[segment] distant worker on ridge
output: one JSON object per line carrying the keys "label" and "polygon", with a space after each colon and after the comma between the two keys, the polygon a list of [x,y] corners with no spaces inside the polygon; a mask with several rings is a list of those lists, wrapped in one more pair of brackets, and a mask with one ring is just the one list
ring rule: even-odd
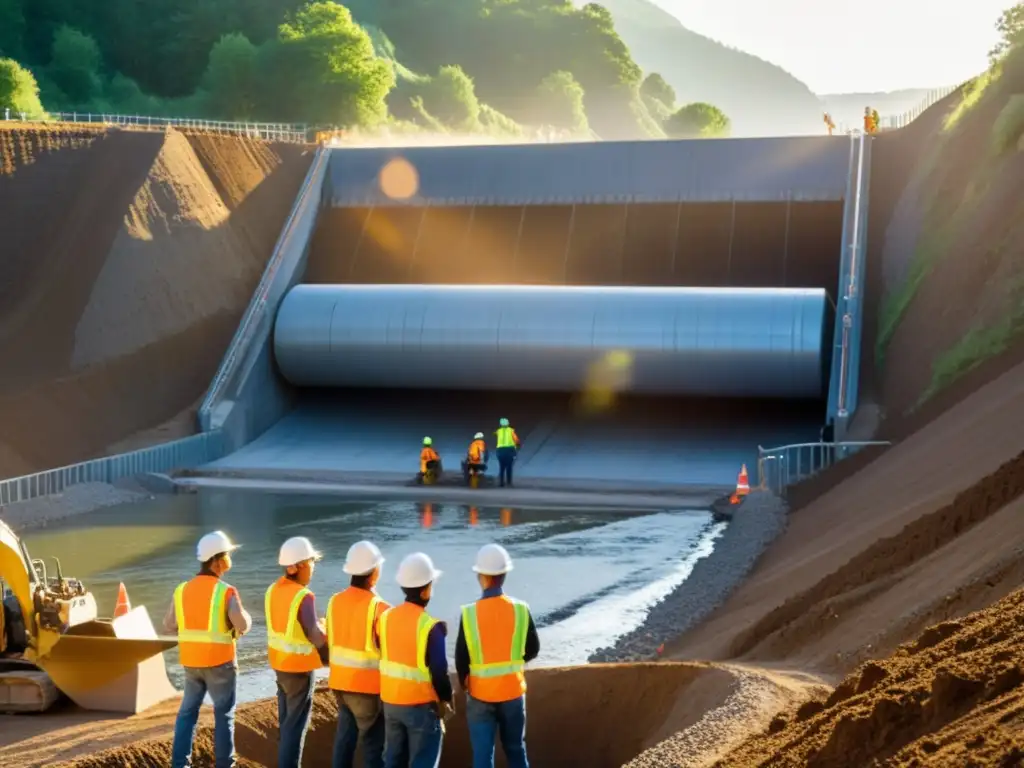
{"label": "distant worker on ridge", "polygon": [[278,564],[284,568],[284,574],[266,591],[265,606],[269,665],[276,672],[279,725],[278,768],[299,768],[313,703],[315,671],[329,663],[329,648],[324,632],[325,628],[317,618],[314,595],[308,586],[312,579],[316,561],[321,560],[321,554],[314,549],[308,537],[291,537],[281,545]]}
{"label": "distant worker on ridge", "polygon": [[442,471],[442,465],[441,458],[432,445],[432,437],[423,437],[422,446],[420,457],[420,468],[418,476],[419,482],[424,482],[430,473],[435,477],[439,477]]}
{"label": "distant worker on ridge", "polygon": [[483,590],[481,598],[474,603],[463,606],[455,653],[457,674],[462,687],[467,693],[467,718],[473,755],[473,768],[492,768],[494,764],[495,736],[499,735],[509,768],[528,768],[526,744],[525,664],[538,656],[540,648],[538,633],[527,604],[503,595],[503,587],[507,574],[514,568],[508,552],[498,544],[487,544],[479,550],[473,569]]}
{"label": "distant worker on ridge", "polygon": [[823,118],[829,136],[832,136],[834,131],[836,127],[834,122],[831,116],[828,112],[825,112]]}
{"label": "distant worker on ridge", "polygon": [[495,431],[496,441],[496,452],[499,465],[499,481],[501,487],[512,485],[513,467],[521,442],[515,430],[511,427],[508,418],[501,418],[499,422],[499,429]]}
{"label": "distant worker on ridge", "polygon": [[179,638],[179,659],[185,673],[184,692],[174,728],[171,768],[184,768],[191,764],[193,743],[199,712],[208,691],[212,700],[214,709],[214,742],[215,768],[233,768],[235,763],[234,720],[236,700],[237,664],[236,639],[251,630],[252,618],[242,605],[238,590],[221,579],[232,568],[231,553],[238,548],[222,530],[203,535],[197,545],[197,558],[201,565],[197,575],[177,587],[164,622],[165,630]]}
{"label": "distant worker on ridge", "polygon": [[328,683],[338,703],[338,722],[333,751],[332,768],[352,768],[357,744],[362,741],[364,768],[382,768],[385,735],[384,718],[380,695],[381,684],[379,667],[380,655],[375,636],[380,615],[391,606],[374,593],[384,559],[378,547],[369,541],[358,541],[350,547],[342,570],[351,576],[350,587],[330,597],[327,610],[327,636],[330,649],[330,673]]}

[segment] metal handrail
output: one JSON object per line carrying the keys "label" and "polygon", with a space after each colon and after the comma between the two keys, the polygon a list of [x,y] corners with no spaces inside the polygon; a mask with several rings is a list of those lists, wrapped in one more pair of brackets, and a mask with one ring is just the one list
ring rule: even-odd
{"label": "metal handrail", "polygon": [[[247,350],[265,311],[270,288],[288,250],[300,212],[305,210],[315,186],[312,181],[317,177],[320,165],[327,161],[330,150],[325,147],[319,147],[280,236],[274,251],[232,340],[199,409],[198,415],[201,429],[206,430],[211,428],[211,414],[220,398],[227,383],[235,375],[243,349]],[[315,191],[319,193],[323,186],[317,186]]]}
{"label": "metal handrail", "polygon": [[146,473],[165,472],[199,466],[222,457],[225,448],[221,431],[211,431],[145,448],[0,481],[0,506],[60,493],[70,486],[90,482],[112,483],[120,479]]}
{"label": "metal handrail", "polygon": [[802,443],[766,448],[758,446],[758,486],[784,497],[788,486],[808,478],[865,448],[872,447],[886,447],[892,444],[888,441],[839,441],[833,442]]}

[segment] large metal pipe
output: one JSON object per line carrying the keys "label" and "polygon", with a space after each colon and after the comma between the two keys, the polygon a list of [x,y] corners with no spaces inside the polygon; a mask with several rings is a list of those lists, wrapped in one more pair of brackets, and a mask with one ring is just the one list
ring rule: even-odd
{"label": "large metal pipe", "polygon": [[652,395],[804,398],[821,396],[823,389],[827,295],[821,289],[739,289],[525,286],[378,285],[298,285],[284,298],[275,323],[275,354],[280,371],[292,385],[439,389],[553,391],[573,392],[596,387]]}

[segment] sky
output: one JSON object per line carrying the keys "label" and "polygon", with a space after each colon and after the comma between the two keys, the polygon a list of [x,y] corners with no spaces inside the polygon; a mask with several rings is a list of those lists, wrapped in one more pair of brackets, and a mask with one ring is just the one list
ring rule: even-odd
{"label": "sky", "polygon": [[819,94],[886,91],[908,88],[931,88],[958,83],[982,72],[987,64],[987,54],[999,37],[994,28],[1000,13],[1016,0],[972,0],[969,4],[947,0],[653,0],[680,20],[687,28],[780,65]]}

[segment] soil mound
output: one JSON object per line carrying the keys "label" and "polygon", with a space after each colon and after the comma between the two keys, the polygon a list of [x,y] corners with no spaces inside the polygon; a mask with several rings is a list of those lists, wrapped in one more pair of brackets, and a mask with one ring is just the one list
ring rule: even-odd
{"label": "soil mound", "polygon": [[883,764],[890,766],[1018,766],[1024,763],[1024,591],[1017,591],[990,607],[961,619],[934,625],[886,659],[865,663],[844,679],[827,699],[810,701],[774,719],[767,732],[748,741],[716,764],[721,768],[742,768],[756,766],[804,766],[820,768]]}
{"label": "soil mound", "polygon": [[[732,676],[703,665],[656,663],[633,665],[594,665],[582,667],[528,671],[529,699],[528,749],[531,763],[541,766],[587,766],[591,768],[616,768],[673,733],[699,720],[704,708],[716,708],[726,700],[733,687]],[[240,707],[236,719],[236,741],[242,766],[274,766],[276,762],[277,717],[275,701],[264,701]],[[169,761],[170,738],[141,741],[69,762],[48,764],[89,768],[163,768]],[[329,690],[317,690],[312,727],[306,742],[304,768],[329,768],[337,711]],[[448,725],[440,767],[464,768],[472,762],[464,715],[460,712]],[[194,759],[198,765],[212,764],[212,732],[208,726],[199,728]],[[690,691],[696,692],[695,707],[684,706]],[[506,765],[499,749],[496,766]]]}
{"label": "soil mound", "polygon": [[208,384],[276,242],[312,158],[311,148],[238,138],[96,129],[0,126],[0,232],[4,232],[0,271],[0,358],[8,361],[0,387],[0,423],[4,423],[0,478],[90,459],[148,429],[154,437],[169,430],[153,429],[193,407]]}

